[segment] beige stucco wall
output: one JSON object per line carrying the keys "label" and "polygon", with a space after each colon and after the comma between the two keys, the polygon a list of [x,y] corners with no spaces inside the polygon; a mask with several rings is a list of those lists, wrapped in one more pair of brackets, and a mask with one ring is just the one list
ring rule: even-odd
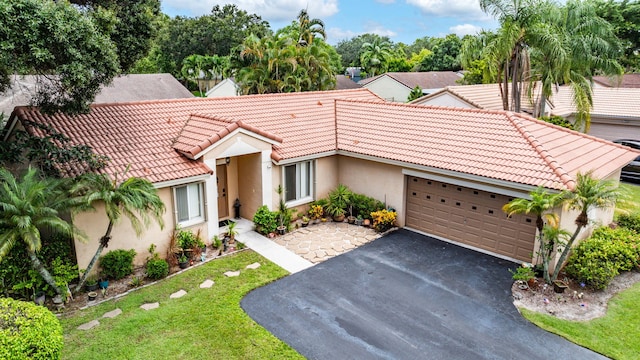
{"label": "beige stucco wall", "polygon": [[397,212],[397,224],[404,227],[405,214],[404,210],[405,182],[401,167],[373,162],[344,156],[340,156],[338,160],[338,166],[339,182],[348,186],[353,192],[364,194],[384,202],[386,201],[387,206],[395,208]]}
{"label": "beige stucco wall", "polygon": [[[260,172],[261,166],[261,154],[256,154],[245,155],[237,157],[238,169],[238,197],[241,203],[240,214],[242,218],[248,219],[252,219],[256,211],[262,204],[262,181]],[[233,207],[230,213],[233,217]],[[236,198],[232,198],[232,205]]]}
{"label": "beige stucco wall", "polygon": [[405,86],[387,76],[384,76],[363,86],[367,88],[382,98],[388,101],[401,102],[406,102],[411,91],[411,89],[409,89]]}
{"label": "beige stucco wall", "polygon": [[451,107],[468,108],[477,108],[462,100],[457,97],[446,92],[439,95],[435,96],[429,98],[416,101],[416,104],[424,105],[441,106]]}
{"label": "beige stucco wall", "polygon": [[[145,264],[146,259],[149,255],[148,248],[152,243],[156,245],[156,250],[164,259],[171,234],[175,227],[175,219],[173,209],[173,200],[171,188],[158,189],[158,194],[167,207],[163,216],[164,226],[163,230],[155,221],[151,223],[149,227],[138,237],[135,233],[128,218],[124,217],[114,226],[108,248],[104,249],[102,255],[114,249],[133,249],[138,253],[133,263],[137,266]],[[97,203],[95,212],[86,212],[75,215],[72,222],[87,235],[88,242],[83,242],[76,238],[74,242],[79,269],[85,269],[97,249],[99,240],[104,234],[108,225],[108,219],[105,213],[103,203]],[[207,239],[206,227],[204,223],[189,227],[195,232],[201,228],[203,239]],[[93,271],[98,271],[96,266]]]}

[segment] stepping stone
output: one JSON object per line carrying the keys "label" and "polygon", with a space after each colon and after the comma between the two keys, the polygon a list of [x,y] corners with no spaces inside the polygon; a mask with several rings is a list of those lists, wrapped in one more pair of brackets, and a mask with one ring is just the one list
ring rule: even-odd
{"label": "stepping stone", "polygon": [[203,288],[210,288],[215,284],[213,280],[207,279],[198,287]]}
{"label": "stepping stone", "polygon": [[98,320],[93,320],[89,322],[81,325],[76,328],[79,330],[85,330],[85,331],[93,328],[101,324],[99,322]]}
{"label": "stepping stone", "polygon": [[187,294],[187,292],[186,291],[181,289],[181,290],[178,291],[170,295],[170,297],[171,299],[180,298]]}
{"label": "stepping stone", "polygon": [[230,277],[236,277],[240,275],[240,271],[228,271],[224,273],[225,276]]}
{"label": "stepping stone", "polygon": [[116,309],[111,311],[104,314],[103,317],[104,318],[114,318],[119,315],[122,314],[122,310],[118,308]]}
{"label": "stepping stone", "polygon": [[141,308],[148,311],[149,310],[159,308],[159,303],[157,302],[153,303],[147,303],[140,306],[140,308]]}
{"label": "stepping stone", "polygon": [[252,264],[246,266],[246,269],[256,269],[260,267],[261,265],[260,263],[256,262]]}

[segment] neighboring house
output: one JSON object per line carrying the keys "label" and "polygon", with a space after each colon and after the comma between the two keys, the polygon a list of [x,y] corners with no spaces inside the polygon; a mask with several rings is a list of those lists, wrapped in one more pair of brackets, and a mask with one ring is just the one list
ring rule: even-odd
{"label": "neighboring house", "polygon": [[223,97],[238,96],[240,93],[240,89],[238,85],[231,76],[223,80],[217,84],[208,91],[207,91],[205,96],[209,98],[214,97]]}
{"label": "neighboring house", "polygon": [[[640,89],[632,88],[617,88],[593,87],[593,107],[591,111],[591,124],[588,134],[607,140],[626,139],[640,139]],[[451,86],[430,95],[415,100],[411,104],[424,105],[499,110],[503,108],[499,85],[495,84],[485,84],[481,85]],[[574,121],[576,112],[573,103],[571,87],[561,86],[547,103],[545,114],[561,116],[572,122]],[[529,99],[522,99],[523,112],[532,114],[532,105]]]}
{"label": "neighboring house", "polygon": [[420,87],[425,95],[431,94],[448,86],[457,85],[456,81],[463,77],[460,73],[449,71],[443,71],[439,72],[389,72],[374,77],[361,80],[358,83],[376,94],[387,101],[400,102],[407,102],[410,93],[416,86]]}
{"label": "neighboring house", "polygon": [[[601,138],[609,140],[626,139],[633,139],[640,140],[640,88],[619,88],[593,87],[593,107],[590,113],[591,119],[591,123],[588,134]],[[575,108],[572,101],[573,93],[569,87],[563,86],[559,90],[553,97],[553,106],[551,113],[565,118],[572,122],[575,120]]]}
{"label": "neighboring house", "polygon": [[354,81],[349,77],[344,75],[337,75],[336,78],[336,90],[357,89],[362,87],[363,86],[359,84]]}
{"label": "neighboring house", "polygon": [[616,77],[611,78],[604,76],[594,76],[593,79],[594,83],[594,87],[609,87],[632,88],[640,88],[640,74],[636,73],[631,74],[623,74],[620,78]]}
{"label": "neighboring house", "polygon": [[[478,84],[476,85],[466,85],[448,86],[438,91],[426,96],[417,99],[411,102],[412,104],[423,105],[453,107],[492,110],[503,110],[503,103],[499,85],[497,84]],[[521,107],[523,111],[529,114],[533,114],[533,105],[527,96],[523,96],[521,103]],[[547,102],[546,110],[549,111],[551,104]]]}
{"label": "neighboring house", "polygon": [[[101,91],[97,94],[94,103],[107,103],[166,99],[192,98],[195,96],[170,74],[162,73],[164,74],[133,74],[116,77],[110,85],[102,87]],[[5,120],[9,117],[16,106],[24,106],[29,104],[32,95],[38,85],[38,78],[32,75],[20,76],[13,76],[12,87],[4,93],[0,95],[0,112],[5,113]]]}
{"label": "neighboring house", "polygon": [[[511,260],[531,261],[535,251],[535,217],[520,215],[507,217],[500,208],[515,197],[525,197],[539,185],[554,191],[574,188],[577,173],[591,171],[599,178],[619,179],[621,168],[640,154],[625,147],[539,121],[525,115],[502,111],[430,107],[385,102],[366,89],[155,101],[117,104],[93,105],[90,114],[71,116],[47,116],[30,107],[17,108],[10,120],[4,140],[10,139],[12,130],[31,120],[50,125],[76,143],[84,143],[111,159],[104,172],[121,174],[130,165],[129,176],[143,177],[154,183],[167,207],[164,231],[155,224],[138,239],[126,219],[114,228],[109,248],[134,248],[138,253],[137,264],[143,263],[150,243],[156,244],[160,253],[164,254],[174,227],[200,229],[206,239],[219,234],[219,221],[232,217],[235,198],[241,201],[241,217],[250,219],[262,204],[275,209],[278,203],[277,186],[283,185],[287,206],[305,211],[311,201],[325,196],[340,183],[345,184],[355,191],[384,201],[398,211],[398,225]],[[95,212],[77,214],[72,221],[93,240],[90,244],[75,241],[79,268],[85,268],[107,224],[107,219],[102,208]],[[572,231],[576,214],[559,207],[558,212],[563,228]],[[613,211],[593,211],[596,220],[606,224],[612,220]],[[30,126],[25,130],[37,136],[41,131]],[[66,176],[78,175],[73,168]]]}

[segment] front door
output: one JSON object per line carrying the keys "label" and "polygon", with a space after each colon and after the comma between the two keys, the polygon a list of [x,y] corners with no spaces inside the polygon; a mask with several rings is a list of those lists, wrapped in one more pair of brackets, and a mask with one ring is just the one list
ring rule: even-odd
{"label": "front door", "polygon": [[229,215],[228,197],[227,190],[227,180],[226,165],[217,165],[216,168],[217,183],[218,201],[218,216],[220,219],[228,217]]}

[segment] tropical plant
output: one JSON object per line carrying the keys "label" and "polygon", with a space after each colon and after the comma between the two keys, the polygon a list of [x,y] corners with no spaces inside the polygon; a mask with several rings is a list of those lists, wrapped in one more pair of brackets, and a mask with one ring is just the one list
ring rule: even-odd
{"label": "tropical plant", "polygon": [[549,272],[549,264],[552,253],[555,246],[555,238],[545,238],[545,222],[550,224],[549,229],[557,228],[559,220],[557,215],[551,211],[561,205],[569,194],[566,192],[550,193],[542,187],[539,187],[530,193],[530,199],[520,198],[515,199],[504,205],[502,210],[509,216],[516,214],[532,214],[536,216],[536,226],[539,238],[539,249],[537,254],[542,260],[544,278],[547,283],[551,283],[551,278]]}
{"label": "tropical plant", "polygon": [[519,267],[514,271],[510,269],[509,270],[509,271],[512,275],[512,279],[515,281],[523,281],[527,282],[527,281],[535,278],[535,273],[532,267],[528,266],[527,266],[523,265]]}
{"label": "tropical plant", "polygon": [[423,96],[424,96],[424,94],[420,86],[418,85],[416,85],[416,87],[412,89],[408,96],[408,97],[407,101],[409,102],[417,99]]}
{"label": "tropical plant", "polygon": [[299,34],[298,45],[304,46],[311,45],[316,35],[320,35],[324,39],[326,40],[326,35],[323,21],[319,19],[310,19],[306,9],[300,11],[297,19],[299,26]]}
{"label": "tropical plant", "polygon": [[237,225],[237,222],[230,222],[227,228],[227,236],[229,236],[229,243],[231,244],[235,243],[235,236],[238,235],[238,230],[236,229]]}
{"label": "tropical plant", "polygon": [[383,232],[389,229],[394,226],[397,217],[397,213],[395,211],[384,209],[377,211],[371,213],[371,217],[373,221],[373,226],[375,230],[379,232]]}
{"label": "tropical plant", "polygon": [[346,185],[339,184],[336,188],[329,193],[329,203],[326,209],[329,214],[334,217],[338,217],[342,216],[346,213],[347,207],[351,204],[351,200],[352,192]]}
{"label": "tropical plant", "polygon": [[278,213],[270,210],[266,205],[262,205],[264,206],[259,207],[255,214],[254,213],[253,221],[256,226],[256,230],[260,233],[264,235],[275,232],[277,227],[277,221]]}
{"label": "tropical plant", "polygon": [[387,62],[392,56],[392,51],[390,43],[379,38],[374,38],[373,41],[362,44],[360,59],[362,66],[373,76],[386,70]]}
{"label": "tropical plant", "polygon": [[579,211],[579,213],[575,221],[576,229],[567,242],[558,261],[551,279],[552,281],[556,280],[561,269],[571,249],[574,242],[580,233],[589,223],[589,212],[594,209],[605,209],[616,205],[616,201],[622,196],[621,192],[613,181],[596,179],[592,176],[592,172],[588,172],[584,174],[578,172],[575,187],[567,199],[567,205],[570,209]]}
{"label": "tropical plant", "polygon": [[[21,179],[17,179],[6,169],[0,169],[0,227],[0,261],[4,258],[17,242],[23,242],[26,246],[26,251],[32,266],[55,292],[58,295],[63,296],[67,293],[62,291],[51,274],[35,254],[42,248],[41,230],[46,228],[71,237],[75,230],[72,225],[62,219],[59,214],[70,206],[67,200],[64,181],[48,178],[40,179],[35,169],[30,167]],[[80,235],[77,231],[76,235]]]}
{"label": "tropical plant", "polygon": [[152,183],[145,179],[131,177],[119,183],[117,175],[113,179],[107,174],[86,173],[82,176],[76,184],[72,187],[71,192],[75,198],[79,210],[95,210],[94,205],[99,202],[103,203],[109,222],[104,235],[100,238],[97,250],[87,267],[76,289],[77,292],[81,288],[104,248],[108,246],[114,225],[121,219],[123,215],[129,219],[133,228],[137,235],[141,234],[144,228],[149,227],[152,217],[163,229],[164,225],[162,217],[165,210],[165,206]]}

